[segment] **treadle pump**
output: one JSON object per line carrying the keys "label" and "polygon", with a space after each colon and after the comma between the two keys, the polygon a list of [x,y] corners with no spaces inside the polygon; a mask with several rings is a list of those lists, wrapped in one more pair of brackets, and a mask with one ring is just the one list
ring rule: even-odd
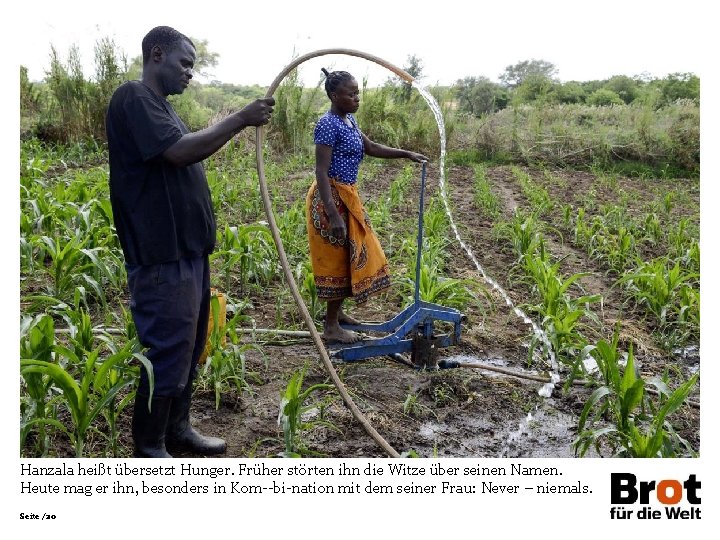
{"label": "treadle pump", "polygon": [[[357,343],[339,348],[331,347],[330,358],[346,361],[353,361],[380,356],[389,356],[396,358],[401,353],[410,351],[412,364],[419,369],[438,369],[437,357],[438,349],[459,343],[461,331],[461,323],[466,317],[456,309],[421,301],[419,289],[423,242],[424,199],[427,163],[423,161],[419,203],[417,250],[415,276],[414,303],[387,322],[381,323],[341,324],[342,328],[362,332],[377,332],[386,333],[383,337],[367,339]],[[453,331],[443,334],[435,334],[435,321],[441,321],[453,324]]]}

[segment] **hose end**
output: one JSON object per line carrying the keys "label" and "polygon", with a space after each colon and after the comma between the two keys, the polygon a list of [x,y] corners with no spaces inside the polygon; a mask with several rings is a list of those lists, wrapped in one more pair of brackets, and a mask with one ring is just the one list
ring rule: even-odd
{"label": "hose end", "polygon": [[447,360],[443,359],[438,362],[438,365],[439,369],[450,369],[459,368],[461,364],[457,361]]}

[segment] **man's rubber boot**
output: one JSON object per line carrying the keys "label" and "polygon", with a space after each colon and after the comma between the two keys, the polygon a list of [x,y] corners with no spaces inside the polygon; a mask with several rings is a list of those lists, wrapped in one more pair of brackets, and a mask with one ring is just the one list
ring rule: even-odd
{"label": "man's rubber boot", "polygon": [[172,456],[167,452],[165,444],[168,421],[172,402],[172,398],[166,397],[153,397],[151,401],[151,407],[148,411],[148,396],[136,394],[132,424],[132,433],[134,444],[134,457],[157,458],[171,458]]}
{"label": "man's rubber boot", "polygon": [[215,455],[224,453],[226,449],[226,443],[223,439],[201,435],[190,425],[190,406],[192,394],[192,381],[189,381],[181,395],[173,399],[170,411],[166,439],[167,447],[172,450],[176,450],[203,455]]}

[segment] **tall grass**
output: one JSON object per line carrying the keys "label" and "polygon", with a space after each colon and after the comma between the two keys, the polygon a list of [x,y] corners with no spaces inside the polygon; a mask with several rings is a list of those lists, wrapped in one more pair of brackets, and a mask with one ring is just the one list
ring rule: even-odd
{"label": "tall grass", "polygon": [[271,122],[268,136],[277,150],[286,153],[306,152],[312,147],[314,124],[323,105],[324,93],[320,92],[319,84],[312,88],[306,89],[302,86],[297,69],[293,70],[285,79],[279,87],[275,95],[276,103]]}
{"label": "tall grass", "polygon": [[[390,146],[404,148],[423,153],[429,156],[436,156],[440,147],[440,140],[436,122],[431,110],[417,92],[412,93],[408,101],[399,103],[393,99],[393,88],[385,87],[374,89],[363,86],[361,104],[357,115],[360,128],[371,140]],[[455,134],[455,120],[451,114],[446,96],[437,94],[433,96],[438,100],[445,117],[445,133],[449,144]]]}
{"label": "tall grass", "polygon": [[47,105],[39,110],[35,108],[39,115],[34,133],[43,140],[63,143],[88,139],[105,140],[104,119],[110,98],[115,89],[126,79],[127,69],[127,60],[118,50],[112,39],[104,38],[96,43],[94,52],[96,68],[94,80],[85,78],[79,49],[75,46],[70,47],[65,63],[56,49],[52,47],[50,69],[46,80],[49,91],[47,95]]}
{"label": "tall grass", "polygon": [[699,105],[687,99],[657,110],[637,105],[620,105],[600,107],[574,104],[539,106],[523,105],[503,110],[476,122],[477,135],[472,143],[486,159],[507,159],[527,164],[546,164],[589,167],[595,164],[604,167],[623,162],[637,162],[654,167],[656,171],[664,174],[697,175],[699,171],[700,132],[699,127]]}

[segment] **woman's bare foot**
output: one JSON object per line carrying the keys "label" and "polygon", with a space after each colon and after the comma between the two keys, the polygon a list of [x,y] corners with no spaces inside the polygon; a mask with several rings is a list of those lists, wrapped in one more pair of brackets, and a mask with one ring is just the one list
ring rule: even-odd
{"label": "woman's bare foot", "polygon": [[355,343],[363,339],[361,335],[357,333],[340,327],[340,322],[351,324],[357,324],[357,321],[345,315],[342,309],[343,298],[328,300],[326,316],[324,322],[324,331],[322,337],[330,342],[351,343]]}
{"label": "woman's bare foot", "polygon": [[337,326],[329,327],[326,326],[322,335],[323,338],[331,342],[336,342],[350,344],[360,342],[364,337],[355,332],[343,329],[338,324]]}

